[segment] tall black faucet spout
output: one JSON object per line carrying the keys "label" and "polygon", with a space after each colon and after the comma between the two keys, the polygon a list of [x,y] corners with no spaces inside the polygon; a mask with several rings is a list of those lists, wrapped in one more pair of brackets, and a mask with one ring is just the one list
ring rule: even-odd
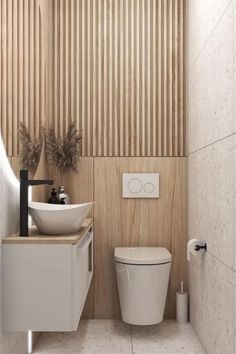
{"label": "tall black faucet spout", "polygon": [[28,183],[28,185],[34,186],[37,185],[43,185],[47,184],[49,185],[53,185],[54,181],[52,180],[29,180]]}
{"label": "tall black faucet spout", "polygon": [[28,188],[29,186],[42,185],[49,184],[47,185],[51,185],[55,182],[52,180],[29,180],[28,177],[28,170],[20,170],[20,236],[28,236]]}

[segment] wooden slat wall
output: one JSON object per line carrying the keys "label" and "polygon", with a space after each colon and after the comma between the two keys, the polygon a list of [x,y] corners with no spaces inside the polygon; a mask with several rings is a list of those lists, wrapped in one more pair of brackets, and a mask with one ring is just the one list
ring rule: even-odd
{"label": "wooden slat wall", "polygon": [[0,58],[1,76],[0,84],[1,96],[0,105],[1,121],[1,130],[9,156],[16,156],[18,152],[17,131],[17,120],[24,121],[29,127],[31,133],[38,135],[42,125],[54,125],[58,135],[64,134],[70,120],[76,121],[83,135],[82,148],[82,156],[185,156],[184,76],[184,60],[183,56],[184,42],[184,0],[35,0],[0,0],[0,18],[1,54]]}
{"label": "wooden slat wall", "polygon": [[0,116],[1,132],[9,156],[17,156],[18,152],[18,120],[23,121],[29,128],[31,134],[39,135],[40,126],[45,125],[44,103],[45,91],[45,59],[43,59],[43,45],[42,16],[40,7],[43,0],[30,1],[26,0],[0,0],[0,34],[1,44],[0,67],[0,90],[1,94],[0,103]]}

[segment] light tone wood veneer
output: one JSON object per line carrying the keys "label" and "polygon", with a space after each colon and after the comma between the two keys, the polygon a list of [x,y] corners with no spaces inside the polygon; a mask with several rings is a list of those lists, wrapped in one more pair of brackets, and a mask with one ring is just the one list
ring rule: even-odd
{"label": "light tone wood veneer", "polygon": [[0,10],[2,21],[0,26],[1,44],[0,66],[2,75],[0,83],[1,99],[0,121],[1,131],[9,156],[17,156],[18,152],[17,125],[19,120],[25,123],[32,134],[38,135],[42,126],[54,126],[57,134],[61,136],[65,133],[70,120],[76,121],[83,136],[81,151],[82,156],[185,156],[184,73],[184,58],[183,54],[184,42],[184,0],[106,0],[102,1],[92,0],[37,0],[33,1],[15,0],[0,0]]}
{"label": "light tone wood veneer", "polygon": [[[95,206],[94,213],[96,238],[95,251],[94,307],[94,318],[120,318],[120,310],[116,282],[115,269],[113,257],[114,248],[120,246],[163,246],[168,248],[173,256],[171,274],[165,316],[171,318],[175,316],[175,293],[178,289],[181,280],[187,281],[186,246],[187,241],[186,228],[186,158],[95,158],[94,169],[95,178],[94,183]],[[160,199],[122,199],[122,172],[160,172]]]}
{"label": "light tone wood veneer", "polygon": [[72,235],[53,236],[40,234],[35,227],[31,228],[29,231],[29,235],[30,236],[26,237],[19,236],[19,234],[15,234],[5,238],[1,240],[3,244],[70,244],[74,245],[77,244],[93,225],[93,219],[89,218],[87,218],[84,222],[79,232]]}

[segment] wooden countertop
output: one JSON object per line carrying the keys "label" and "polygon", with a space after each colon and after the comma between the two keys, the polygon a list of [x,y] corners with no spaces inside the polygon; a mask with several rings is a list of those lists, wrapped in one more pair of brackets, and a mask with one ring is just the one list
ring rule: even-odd
{"label": "wooden countertop", "polygon": [[10,236],[3,239],[2,240],[2,244],[77,244],[85,234],[90,229],[93,224],[93,219],[91,218],[87,218],[84,222],[78,233],[71,235],[54,236],[48,235],[42,235],[38,233],[36,228],[33,228],[29,230],[29,232],[30,236],[26,237],[20,237],[19,234],[14,234]]}

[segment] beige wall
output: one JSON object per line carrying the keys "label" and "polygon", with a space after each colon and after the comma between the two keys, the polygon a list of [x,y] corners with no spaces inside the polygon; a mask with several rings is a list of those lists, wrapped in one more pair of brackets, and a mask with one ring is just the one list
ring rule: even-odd
{"label": "beige wall", "polygon": [[188,37],[187,73],[188,79],[187,101],[188,133],[188,199],[189,203],[188,214],[188,238],[198,238],[207,241],[208,252],[202,257],[195,257],[190,264],[190,320],[208,354],[232,354],[236,352],[235,331],[235,317],[236,313],[235,284],[236,257],[235,238],[235,220],[236,207],[235,203],[236,157],[236,124],[236,112],[235,107],[236,99],[235,60],[236,34],[235,30],[236,16],[236,0],[209,1],[203,0],[189,0],[187,13],[188,21],[187,31]]}

